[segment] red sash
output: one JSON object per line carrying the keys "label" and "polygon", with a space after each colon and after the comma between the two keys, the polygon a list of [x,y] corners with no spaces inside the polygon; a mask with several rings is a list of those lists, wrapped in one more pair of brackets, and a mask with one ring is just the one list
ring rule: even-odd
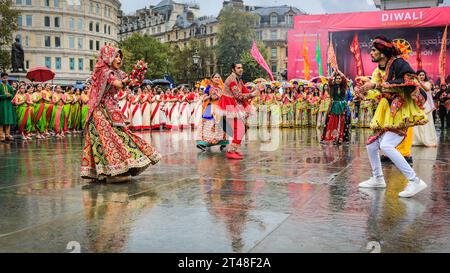
{"label": "red sash", "polygon": [[149,103],[145,103],[144,102],[143,107],[141,110],[142,114],[144,114],[144,112],[148,104]]}
{"label": "red sash", "polygon": [[177,104],[178,103],[174,102],[171,110],[170,111],[169,115],[169,119],[171,119],[173,111],[175,108],[175,107]]}
{"label": "red sash", "polygon": [[52,113],[54,106],[53,104],[49,104],[48,109],[47,107],[46,118],[47,123],[49,123],[51,119]]}
{"label": "red sash", "polygon": [[125,114],[126,110],[127,112],[128,106],[128,101],[126,101],[122,109],[121,110],[122,114],[126,115]]}
{"label": "red sash", "polygon": [[180,111],[180,116],[182,114],[188,104],[189,103],[184,102],[181,110]]}
{"label": "red sash", "polygon": [[28,119],[29,113],[29,107],[27,107],[23,118],[19,128],[19,131],[23,133]]}
{"label": "red sash", "polygon": [[139,104],[136,104],[136,105],[132,112],[132,115],[134,118],[135,114],[139,108]]}
{"label": "red sash", "polygon": [[40,107],[34,121],[34,123],[37,123],[41,117],[44,110],[45,106],[44,100],[42,100],[40,104]]}
{"label": "red sash", "polygon": [[159,109],[160,102],[157,102],[156,106],[153,110],[151,116],[151,122],[153,121],[154,117],[156,114],[156,113]]}

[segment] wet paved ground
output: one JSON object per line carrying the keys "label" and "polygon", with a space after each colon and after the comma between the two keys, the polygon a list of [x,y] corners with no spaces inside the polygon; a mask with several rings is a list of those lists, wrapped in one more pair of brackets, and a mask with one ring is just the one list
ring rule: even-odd
{"label": "wet paved ground", "polygon": [[82,138],[73,136],[62,140],[29,141],[10,144],[0,143],[0,252],[66,252],[67,243],[74,240],[80,243],[82,252],[366,252],[369,241],[380,243],[381,252],[450,252],[450,144],[448,131],[441,132],[439,148],[413,148],[415,171],[430,185],[424,192],[412,199],[398,199],[397,194],[406,186],[406,180],[393,165],[384,165],[388,187],[384,190],[358,190],[357,184],[371,175],[364,142],[370,132],[362,129],[354,130],[351,144],[344,146],[321,146],[318,142],[318,132],[313,129],[284,129],[267,132],[250,131],[242,151],[248,155],[244,161],[229,161],[214,147],[211,153],[199,153],[189,136],[189,132],[143,134],[142,136],[157,146],[164,156],[163,161],[126,184],[88,184],[79,178]]}

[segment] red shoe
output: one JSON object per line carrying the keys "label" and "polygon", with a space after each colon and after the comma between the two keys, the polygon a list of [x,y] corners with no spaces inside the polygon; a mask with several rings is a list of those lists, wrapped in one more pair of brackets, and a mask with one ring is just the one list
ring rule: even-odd
{"label": "red shoe", "polygon": [[238,153],[236,152],[227,152],[226,155],[227,158],[229,159],[242,160],[244,157]]}

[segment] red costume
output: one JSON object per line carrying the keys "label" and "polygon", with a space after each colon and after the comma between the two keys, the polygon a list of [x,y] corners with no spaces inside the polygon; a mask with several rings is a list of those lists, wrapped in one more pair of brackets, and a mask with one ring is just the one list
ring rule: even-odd
{"label": "red costume", "polygon": [[245,120],[249,115],[252,109],[249,100],[253,96],[245,86],[242,80],[233,72],[226,80],[224,84],[224,89],[218,104],[218,114],[225,118],[226,123],[225,124],[227,134],[232,135],[233,139],[232,144],[227,153],[227,157],[233,159],[241,159],[243,158],[242,154],[238,153],[237,149],[240,145],[243,137],[245,134]]}

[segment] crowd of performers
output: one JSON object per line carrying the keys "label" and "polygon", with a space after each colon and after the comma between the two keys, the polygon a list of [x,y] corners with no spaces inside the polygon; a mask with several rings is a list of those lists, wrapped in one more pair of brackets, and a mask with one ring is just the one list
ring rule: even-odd
{"label": "crowd of performers", "polygon": [[[89,86],[82,90],[72,87],[68,87],[64,90],[60,85],[53,86],[49,84],[37,84],[37,85],[13,82],[10,87],[11,105],[15,107],[15,111],[10,111],[9,118],[11,120],[10,125],[15,125],[23,140],[28,140],[34,137],[37,139],[44,139],[51,136],[55,136],[61,138],[69,134],[78,134],[82,132],[88,111],[88,94]],[[2,138],[13,139],[12,135],[8,134]]]}
{"label": "crowd of performers", "polygon": [[[140,173],[151,164],[156,164],[162,156],[150,145],[133,132],[147,130],[180,130],[196,128],[196,143],[198,148],[204,151],[209,147],[219,145],[221,150],[226,150],[226,157],[230,159],[243,159],[244,155],[240,150],[241,143],[248,127],[315,127],[322,130],[321,143],[339,144],[350,141],[350,127],[370,127],[373,131],[367,142],[367,150],[373,173],[372,177],[358,186],[366,188],[381,188],[386,187],[381,166],[380,150],[402,172],[409,182],[406,188],[400,193],[399,197],[411,197],[426,188],[426,183],[418,178],[406,158],[413,141],[419,145],[436,147],[437,139],[434,123],[436,106],[443,126],[448,119],[450,95],[444,82],[437,91],[427,77],[426,72],[422,70],[415,72],[401,56],[400,51],[389,39],[381,36],[375,38],[371,50],[372,61],[379,64],[370,77],[357,77],[353,82],[337,69],[327,78],[320,77],[315,81],[267,82],[261,78],[245,85],[242,79],[244,69],[242,64],[232,64],[230,73],[224,82],[218,73],[199,84],[191,91],[185,88],[164,89],[157,87],[135,85],[136,79],[143,78],[144,70],[128,75],[120,70],[123,56],[119,49],[106,46],[101,49],[92,77],[92,83],[82,91],[69,88],[63,92],[61,87],[20,85],[11,102],[16,108],[19,131],[24,139],[29,139],[32,133],[39,139],[53,134],[58,137],[83,130],[85,139],[81,172],[83,178],[120,181]],[[13,87],[1,84],[2,108],[13,92]],[[400,147],[404,143],[405,154]],[[145,66],[137,65],[139,69]]]}

